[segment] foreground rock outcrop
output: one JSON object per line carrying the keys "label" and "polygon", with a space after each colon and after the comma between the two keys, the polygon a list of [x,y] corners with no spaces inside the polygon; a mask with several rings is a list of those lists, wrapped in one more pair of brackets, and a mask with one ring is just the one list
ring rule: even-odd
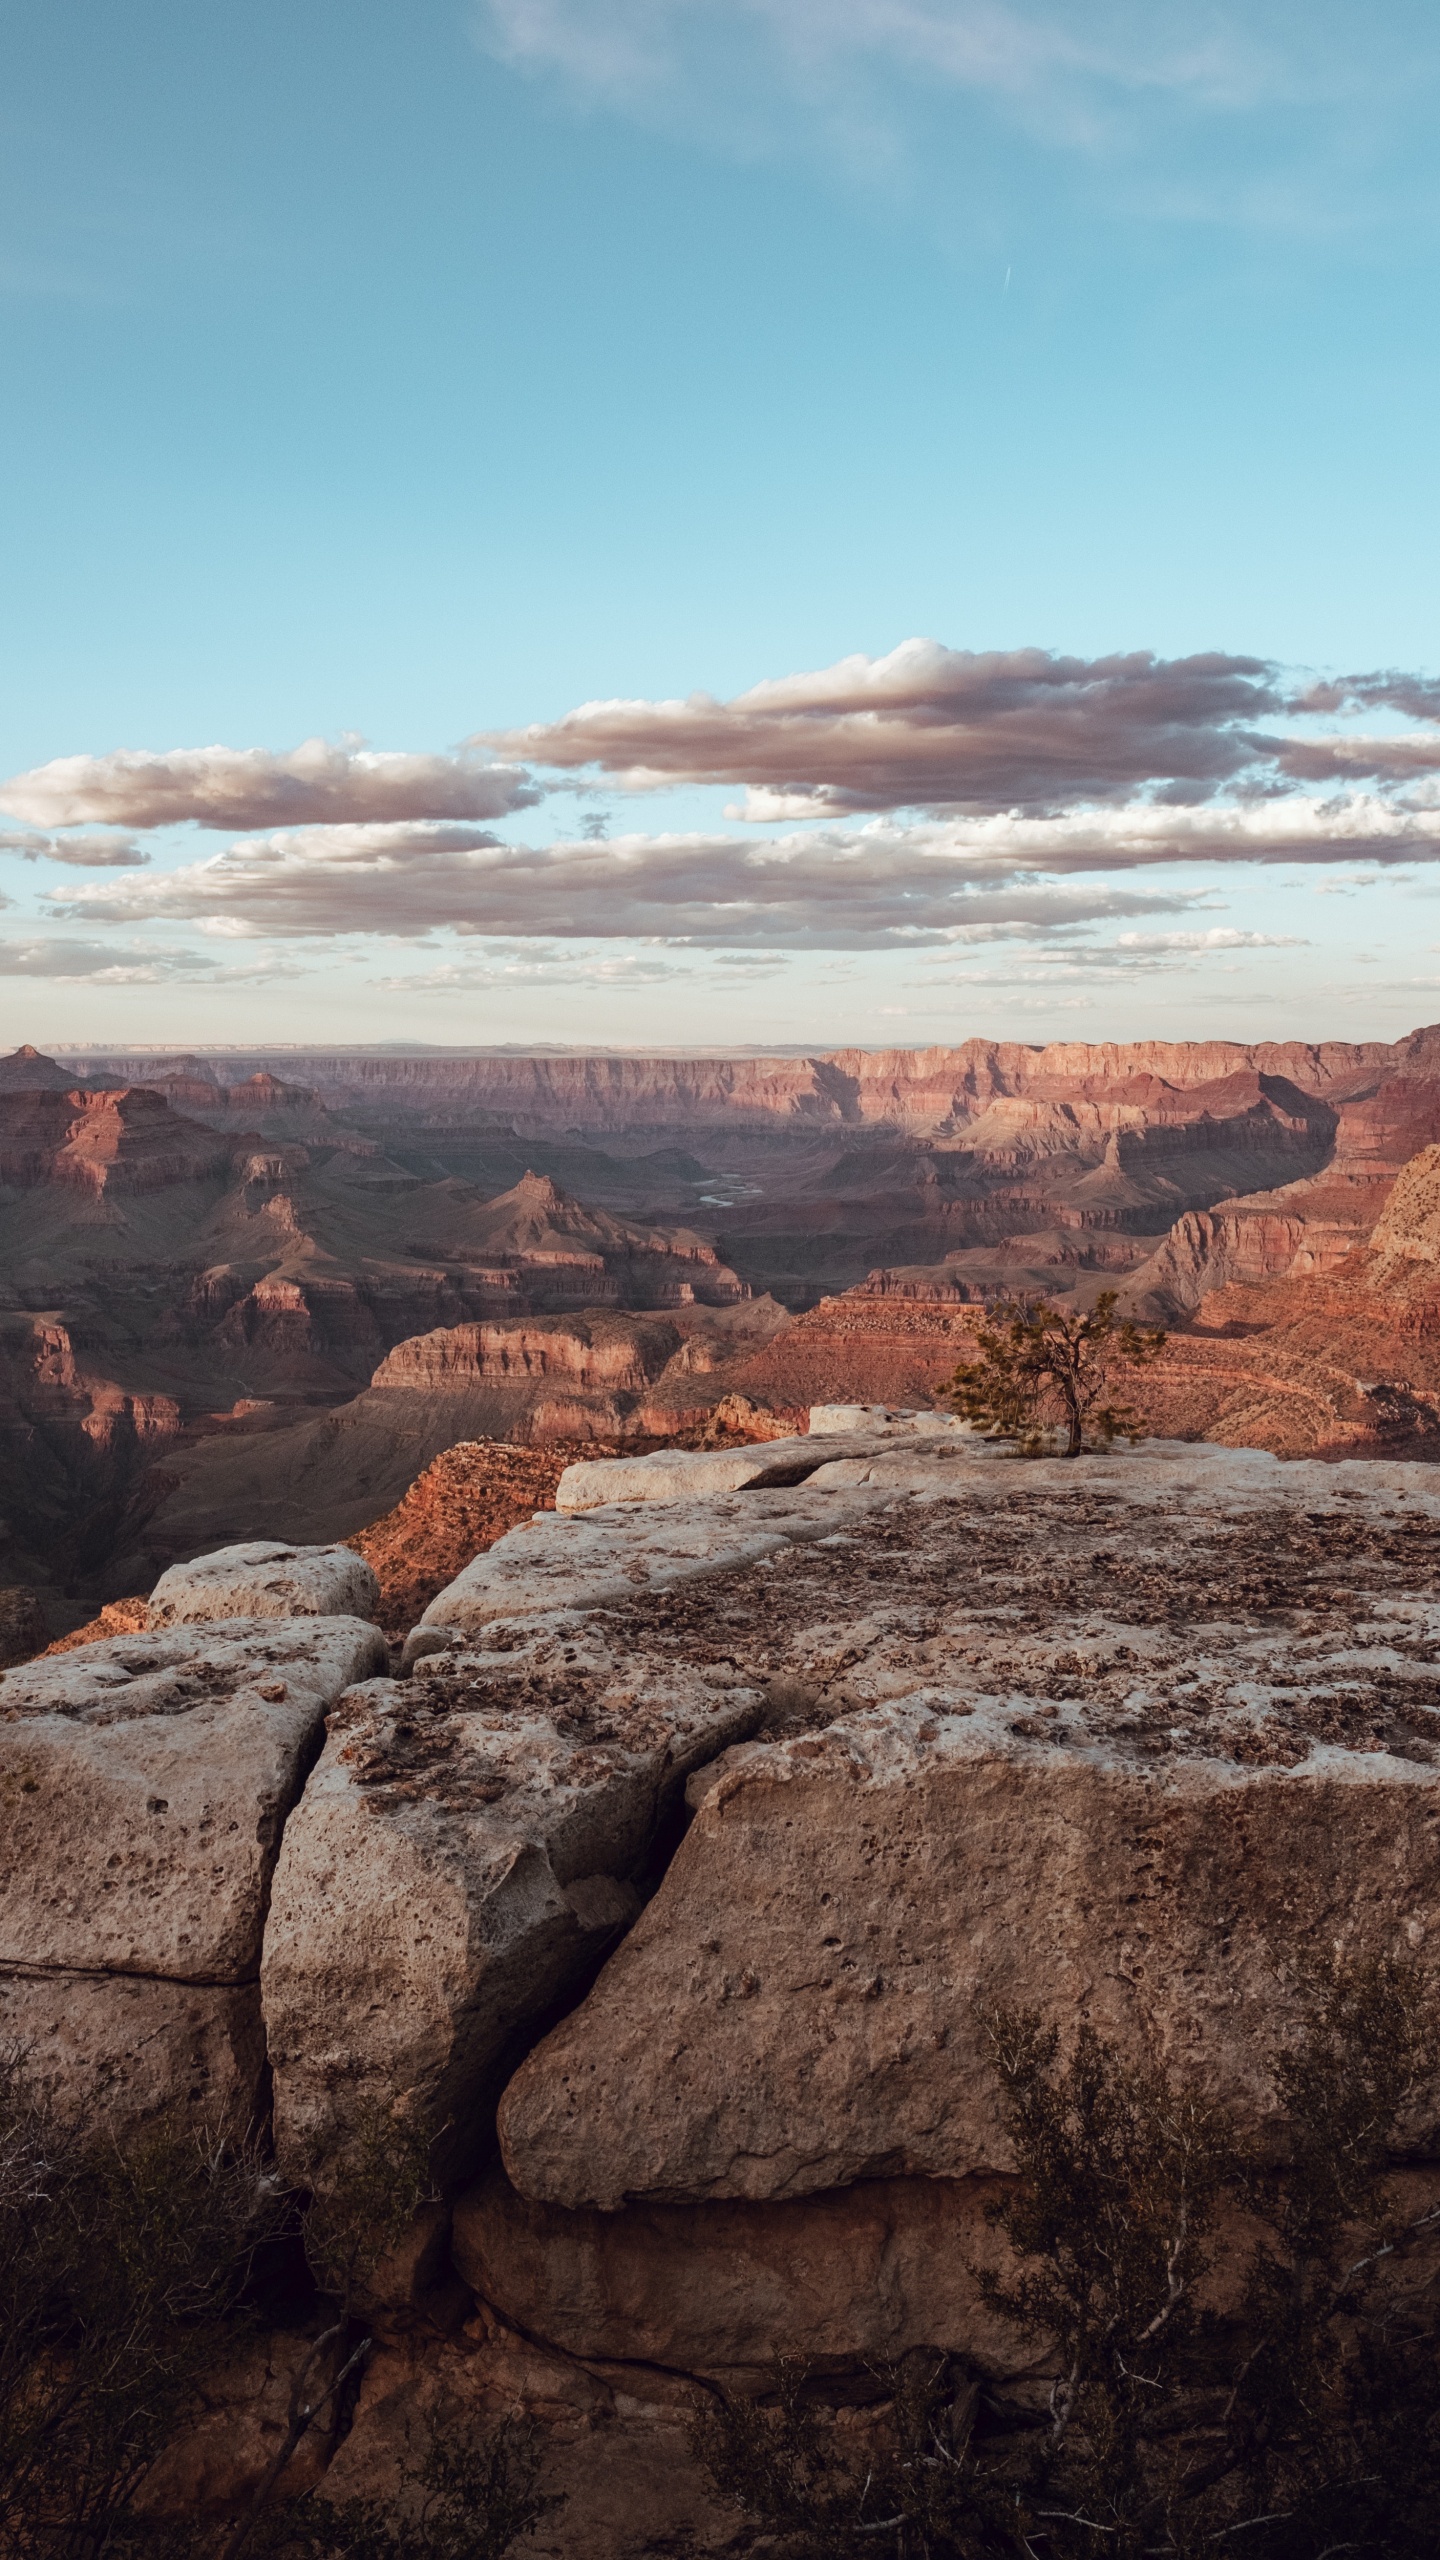
{"label": "foreground rock outcrop", "polygon": [[250,1620],[109,1639],[0,1677],[0,1796],[7,1850],[0,1868],[0,2016],[6,2041],[27,2051],[29,2070],[67,2109],[102,2110],[118,2131],[180,2102],[245,2125],[257,2109],[265,2058],[258,1983],[261,1942],[280,1831],[313,1760],[326,1710],[355,1678],[384,1664],[379,1630],[347,1617],[282,1621]]}
{"label": "foreground rock outcrop", "polygon": [[[1440,1476],[1413,1463],[1287,1464],[1263,1454],[1152,1440],[1133,1453],[1023,1463],[945,1418],[854,1404],[813,1414],[811,1432],[747,1448],[578,1461],[557,1488],[567,1507],[519,1522],[457,1574],[411,1632],[409,1677],[389,1676],[379,1630],[352,1617],[227,1618],[106,1640],[0,1679],[0,1782],[16,1856],[0,1887],[0,1991],[34,2028],[57,2090],[116,2088],[122,2121],[178,2099],[241,2107],[268,2071],[280,2172],[329,2192],[375,2127],[430,2135],[441,2195],[374,2285],[381,2339],[329,2474],[336,2495],[382,2483],[429,2434],[529,2410],[558,2508],[534,2539],[554,2560],[633,2560],[636,2549],[736,2550],[737,2521],[697,2470],[688,2437],[696,2390],[752,2390],[778,2357],[812,2362],[841,2398],[872,2390],[875,2361],[922,2351],[1017,2388],[1043,2359],[985,2300],[1003,2243],[987,2213],[1015,2173],[985,2028],[998,2006],[1033,2008],[1069,2048],[1083,2023],[1222,2101],[1246,2136],[1277,2151],[1276,2056],[1297,2032],[1318,1956],[1407,1957],[1440,1989]],[[1401,2131],[1414,2192],[1440,2189],[1440,2075]],[[202,1558],[186,1588],[226,1607],[242,1574],[304,1565]],[[222,2394],[204,2418],[206,2478],[226,2476]]]}

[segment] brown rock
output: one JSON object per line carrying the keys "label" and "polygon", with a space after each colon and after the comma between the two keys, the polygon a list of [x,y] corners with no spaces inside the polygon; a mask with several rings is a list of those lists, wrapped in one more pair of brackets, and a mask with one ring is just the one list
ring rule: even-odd
{"label": "brown rock", "polygon": [[688,2379],[636,2365],[591,2369],[532,2343],[483,2312],[458,2339],[438,2346],[409,2342],[377,2351],[365,2368],[355,2420],[325,2478],[326,2497],[376,2499],[405,2512],[407,2472],[412,2478],[432,2440],[483,2439],[509,2419],[533,2430],[541,2455],[538,2489],[558,2502],[519,2547],[532,2560],[640,2560],[640,2555],[674,2553],[696,2560],[735,2552],[743,2519],[716,2492],[693,2455],[695,2387]]}
{"label": "brown rock", "polygon": [[0,1669],[25,1661],[46,1648],[49,1631],[40,1603],[34,1591],[27,1586],[0,1587]]}
{"label": "brown rock", "polygon": [[36,1972],[0,1969],[0,2045],[24,2053],[26,2078],[62,2115],[86,2117],[119,2137],[179,2108],[201,2125],[246,2134],[260,2112],[266,2055],[257,1985],[227,1987],[54,1969]]}
{"label": "brown rock", "polygon": [[646,2204],[608,2213],[544,2206],[520,2198],[498,2166],[455,2205],[455,2262],[471,2289],[530,2334],[580,2359],[644,2362],[699,2374],[765,2368],[780,2359],[852,2367],[928,2345],[962,2354],[997,2374],[1014,2371],[1034,2353],[981,2300],[977,2269],[998,2267],[1003,2253],[984,2216],[999,2182],[984,2179],[875,2181],[786,2203]]}

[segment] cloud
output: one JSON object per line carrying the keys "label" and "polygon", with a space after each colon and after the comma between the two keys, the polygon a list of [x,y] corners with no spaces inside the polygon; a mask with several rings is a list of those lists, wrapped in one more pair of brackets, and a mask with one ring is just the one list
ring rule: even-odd
{"label": "cloud", "polygon": [[850,67],[870,80],[887,68],[927,83],[1054,110],[1057,88],[1071,98],[1061,129],[1071,141],[1094,140],[1093,118],[1082,116],[1075,92],[1088,84],[1122,94],[1169,92],[1210,109],[1233,109],[1316,85],[1281,28],[1268,32],[1256,7],[1167,16],[1132,0],[1094,0],[1084,13],[1010,0],[849,0],[842,10],[830,0],[483,0],[479,29],[490,50],[520,69],[558,75],[579,92],[630,109],[673,95],[722,44],[732,54],[743,31],[757,38],[772,70],[803,96],[833,99],[835,77]]}
{"label": "cloud", "polygon": [[140,946],[120,947],[56,935],[24,940],[0,940],[0,977],[38,978],[63,983],[160,985],[193,980],[211,986],[295,977],[303,973],[302,968],[277,957],[240,965],[221,965],[208,954]]}
{"label": "cloud", "polygon": [[1073,889],[1024,876],[1067,869],[1083,871],[1194,856],[1188,837],[1170,853],[1150,834],[1128,847],[1118,836],[988,821],[964,826],[900,827],[882,823],[771,840],[699,835],[636,836],[527,848],[486,840],[456,845],[454,829],[303,829],[231,848],[205,862],[139,879],[51,890],[51,906],[83,923],[189,921],[228,934],[418,936],[434,929],[515,938],[682,941],[718,947],[867,948],[939,941],[984,924],[1022,922],[1038,929],[1174,909],[1185,897],[1100,886]]}
{"label": "cloud", "polygon": [[693,966],[645,954],[580,957],[572,955],[515,956],[497,952],[475,961],[445,962],[425,971],[384,977],[375,982],[390,991],[466,993],[530,986],[583,986],[593,990],[641,988],[695,975]]}
{"label": "cloud", "polygon": [[333,744],[317,737],[286,754],[218,746],[160,752],[128,751],[58,759],[0,784],[0,812],[47,827],[97,823],[147,829],[188,821],[206,828],[244,830],[278,825],[493,819],[534,804],[540,796],[525,773],[474,756],[376,752],[349,738]]}
{"label": "cloud", "polygon": [[1178,784],[1203,793],[1234,779],[1269,752],[1255,725],[1285,706],[1275,669],[1260,659],[1212,652],[1169,662],[1144,651],[1086,661],[1033,649],[972,654],[917,637],[877,660],[855,655],[826,669],[765,681],[726,703],[701,693],[680,701],[591,701],[554,722],[489,735],[485,742],[505,754],[567,773],[600,771],[632,791],[676,784],[739,784],[758,796],[744,813],[758,818],[876,812],[916,806],[984,811],[1039,810],[1061,800],[1114,801],[1151,784]]}
{"label": "cloud", "polygon": [[1308,947],[1302,937],[1265,934],[1225,926],[1203,930],[1183,930],[1160,933],[1123,932],[1108,943],[1058,943],[1033,958],[1017,961],[1008,968],[979,971],[955,970],[939,959],[931,962],[928,985],[985,986],[1061,985],[1077,977],[1096,979],[1169,973],[1219,955],[1251,950]]}
{"label": "cloud", "polygon": [[151,856],[126,835],[109,832],[71,838],[36,833],[28,829],[0,830],[0,853],[10,853],[32,862],[42,858],[81,868],[136,867],[149,863]]}

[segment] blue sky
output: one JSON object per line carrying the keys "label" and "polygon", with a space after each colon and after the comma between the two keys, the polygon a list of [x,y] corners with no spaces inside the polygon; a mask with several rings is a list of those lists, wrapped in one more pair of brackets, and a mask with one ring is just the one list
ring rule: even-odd
{"label": "blue sky", "polygon": [[[3,612],[0,776],[91,758],[83,786],[0,792],[0,1004],[13,1039],[558,1041],[634,1045],[1202,1036],[1387,1037],[1440,1013],[1440,820],[1423,760],[1440,708],[1412,691],[1295,712],[1309,675],[1437,671],[1437,18],[1426,6],[879,0],[252,0],[240,11],[171,0],[0,0]],[[918,634],[953,652],[1255,660],[1274,667],[1265,734],[1415,736],[1415,770],[1277,777],[1273,758],[1198,785],[1160,748],[1106,795],[1083,765],[923,799],[901,773],[857,809],[807,731],[796,782],[828,800],[755,817],[745,718],[721,779],[707,744],[634,788],[633,766],[544,762],[576,705],[717,696],[889,654]],[[162,804],[104,760],[221,747],[282,759],[311,738],[335,741],[349,779],[328,802],[167,785]],[[1123,820],[1200,788],[1216,811],[1306,800],[1294,837],[1191,827],[1149,862]],[[808,883],[780,920],[734,888],[767,844]],[[529,777],[511,807],[445,820],[460,804],[490,755]],[[876,908],[919,865],[939,865],[959,905]],[[1031,830],[1018,871],[974,831],[1019,809]],[[1114,868],[1071,842],[1098,810],[1126,850]],[[463,741],[538,729],[535,756]],[[415,771],[356,764],[351,738]],[[501,848],[438,841],[447,821]]]}

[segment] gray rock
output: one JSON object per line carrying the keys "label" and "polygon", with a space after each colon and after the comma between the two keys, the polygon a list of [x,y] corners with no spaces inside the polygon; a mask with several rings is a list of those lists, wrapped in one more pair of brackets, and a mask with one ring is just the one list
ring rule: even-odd
{"label": "gray rock", "polygon": [[446,2126],[445,2159],[473,2157],[524,2024],[584,1977],[639,1906],[629,1884],[692,1769],[756,1723],[764,1701],[731,1674],[678,1673],[659,1691],[642,1691],[598,1621],[539,1633],[513,1651],[428,1659],[410,1682],[375,1681],[353,1689],[332,1716],[324,1753],[287,1828],[277,1868],[264,1946],[263,1999],[274,2079],[277,2148],[287,2175],[320,2176],[361,2106],[372,2105]]}
{"label": "gray rock", "polygon": [[281,1619],[316,1616],[349,1616],[373,1620],[379,1607],[379,1584],[372,1570],[360,1555],[344,1545],[307,1547],[274,1540],[260,1540],[232,1546],[169,1568],[159,1579],[150,1598],[151,1624],[160,1626],[240,1619]]}
{"label": "gray rock", "polygon": [[619,1503],[578,1515],[539,1513],[475,1558],[428,1606],[406,1645],[406,1665],[451,1643],[473,1641],[500,1619],[522,1619],[560,1610],[583,1612],[626,1603],[643,1590],[660,1590],[694,1577],[728,1573],[776,1555],[789,1545],[833,1534],[887,1496],[862,1489],[846,1498],[813,1495],[804,1486],[660,1504]]}
{"label": "gray rock", "polygon": [[[1087,2018],[1125,2053],[1195,2076],[1261,2140],[1275,2132],[1274,2053],[1297,2028],[1316,1950],[1363,1958],[1405,1950],[1440,1985],[1440,1483],[1421,1465],[1286,1466],[1260,1453],[1151,1447],[1137,1457],[943,1467],[918,1450],[905,1500],[903,1454],[872,1463],[892,1497],[835,1545],[793,1548],[768,1569],[763,1605],[736,1630],[743,1576],[696,1591],[685,1624],[690,1659],[763,1646],[775,1693],[809,1705],[811,1729],[734,1748],[691,1783],[696,1817],[655,1896],[581,2005],[530,2054],[499,2108],[503,2155],[516,2188],[538,2202],[611,2211],[629,2202],[791,2198],[865,2179],[998,2173],[1011,2165],[983,2018],[998,2004],[1035,2007],[1067,2037]],[[1438,2078],[1406,2136],[1421,2152],[1437,2149]],[[635,1679],[654,1680],[652,1616],[629,1629]]]}
{"label": "gray rock", "polygon": [[0,1873],[0,1966],[162,1976],[173,1982],[238,1983],[257,1974],[263,1914],[281,1825],[303,1782],[326,1710],[346,1686],[385,1659],[379,1630],[351,1618],[255,1621],[117,1637],[0,1676],[0,1801],[7,1851]]}

